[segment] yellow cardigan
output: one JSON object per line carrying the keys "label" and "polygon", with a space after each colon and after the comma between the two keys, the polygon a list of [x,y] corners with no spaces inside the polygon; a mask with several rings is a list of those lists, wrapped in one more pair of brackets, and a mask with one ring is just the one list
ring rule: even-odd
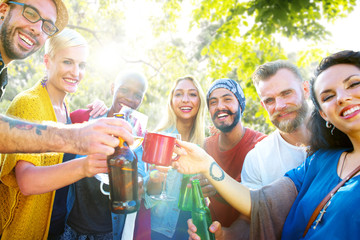
{"label": "yellow cardigan", "polygon": [[[45,153],[41,154],[1,154],[0,179],[0,222],[2,239],[47,239],[55,193],[55,191],[37,195],[24,196],[20,191],[16,181],[15,170],[16,163],[20,160],[27,161],[37,166],[47,166],[61,163],[63,158],[63,153]],[[39,81],[35,86],[21,93],[15,97],[6,113],[13,116],[31,121],[41,122],[42,121],[57,121],[55,113],[47,91]]]}

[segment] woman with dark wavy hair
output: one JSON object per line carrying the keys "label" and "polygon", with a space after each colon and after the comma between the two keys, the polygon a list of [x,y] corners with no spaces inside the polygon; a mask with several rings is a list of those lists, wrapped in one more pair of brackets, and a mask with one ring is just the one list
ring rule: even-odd
{"label": "woman with dark wavy hair", "polygon": [[[189,174],[197,172],[203,173],[210,181],[226,201],[250,219],[250,239],[360,239],[360,212],[357,208],[360,202],[360,179],[359,175],[360,157],[360,52],[348,51],[340,51],[322,60],[317,69],[314,78],[311,82],[311,96],[315,107],[309,122],[312,135],[310,146],[311,154],[301,166],[286,173],[284,177],[275,182],[256,191],[252,191],[229,177],[206,152],[193,144],[179,141],[183,149],[176,151],[183,156],[174,165],[180,172]],[[214,225],[209,228],[217,229],[216,234],[216,239],[224,239],[223,232],[219,226]],[[192,239],[198,239],[193,225],[189,220],[189,231]],[[338,190],[332,191],[336,186],[341,186]],[[329,198],[325,199],[328,194]]]}

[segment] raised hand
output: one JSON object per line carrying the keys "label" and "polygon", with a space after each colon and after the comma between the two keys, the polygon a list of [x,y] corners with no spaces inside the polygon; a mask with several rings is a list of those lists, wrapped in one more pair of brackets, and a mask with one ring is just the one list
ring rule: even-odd
{"label": "raised hand", "polygon": [[176,140],[177,144],[181,147],[176,147],[174,151],[176,153],[181,157],[178,160],[173,162],[173,167],[181,173],[188,174],[192,174],[206,172],[209,170],[210,163],[215,161],[210,155],[205,152],[205,150],[195,144],[183,141]]}
{"label": "raised hand", "polygon": [[107,111],[108,109],[104,102],[98,99],[97,99],[92,103],[88,104],[87,107],[88,109],[93,110],[88,114],[92,117],[95,118],[99,116],[104,115]]}
{"label": "raised hand", "polygon": [[[119,137],[123,138],[127,143],[131,145],[134,141],[133,137],[131,133],[131,128],[129,124],[125,121],[121,119],[113,118],[102,118],[93,121],[81,124],[74,124],[68,127],[73,133],[67,140],[64,144],[65,152],[69,152],[74,153],[85,155],[96,153],[100,153],[108,155],[112,154],[114,151],[114,147],[118,146],[119,142],[118,136]],[[58,132],[61,134],[62,130]]]}

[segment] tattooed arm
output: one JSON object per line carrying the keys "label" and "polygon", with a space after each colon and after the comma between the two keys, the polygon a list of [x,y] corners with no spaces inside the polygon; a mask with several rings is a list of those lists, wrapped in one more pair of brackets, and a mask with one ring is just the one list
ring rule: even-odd
{"label": "tattooed arm", "polygon": [[67,125],[53,123],[41,124],[37,124],[15,119],[0,115],[0,153],[17,153],[52,152],[65,152],[86,155],[96,153],[100,153],[109,155],[114,152],[114,148],[119,144],[119,140],[112,135],[120,136],[130,144],[134,141],[131,134],[131,128],[128,123],[121,119],[109,118],[104,118],[93,121],[90,123]]}
{"label": "tattooed arm", "polygon": [[175,152],[181,156],[173,165],[179,172],[187,174],[202,173],[211,183],[225,200],[232,206],[247,217],[250,217],[251,209],[251,201],[249,189],[229,176],[225,171],[221,169],[214,159],[201,148],[195,144],[176,140],[181,147],[181,149],[176,149]]}

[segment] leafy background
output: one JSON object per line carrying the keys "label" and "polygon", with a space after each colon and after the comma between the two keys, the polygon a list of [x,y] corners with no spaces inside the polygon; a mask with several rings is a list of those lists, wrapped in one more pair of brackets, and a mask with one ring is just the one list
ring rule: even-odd
{"label": "leafy background", "polygon": [[[149,87],[140,111],[149,116],[149,129],[153,129],[162,117],[170,87],[177,78],[190,74],[200,81],[205,93],[212,81],[224,77],[229,77],[238,81],[244,89],[248,101],[243,119],[245,126],[267,133],[274,129],[269,120],[267,114],[261,106],[251,80],[251,74],[258,65],[278,59],[288,59],[300,67],[305,79],[309,79],[314,68],[322,57],[329,53],[323,46],[331,37],[323,23],[334,23],[337,19],[345,17],[354,10],[358,2],[354,0],[264,0],[241,1],[231,0],[185,0],[181,1],[169,0],[78,0],[65,0],[71,17],[68,27],[76,29],[87,39],[91,47],[91,53],[88,60],[86,76],[75,94],[67,95],[72,110],[83,108],[98,97],[110,107],[112,99],[110,91],[110,85],[121,71],[133,69],[143,72],[148,77]],[[44,76],[45,69],[42,63],[43,49],[24,61],[14,61],[9,67],[9,84],[0,106],[0,111],[5,112],[9,104],[16,94],[32,86]],[[282,44],[282,39],[298,39],[309,43],[307,50],[292,49],[286,51]],[[210,126],[211,122],[208,115],[206,125]]]}

